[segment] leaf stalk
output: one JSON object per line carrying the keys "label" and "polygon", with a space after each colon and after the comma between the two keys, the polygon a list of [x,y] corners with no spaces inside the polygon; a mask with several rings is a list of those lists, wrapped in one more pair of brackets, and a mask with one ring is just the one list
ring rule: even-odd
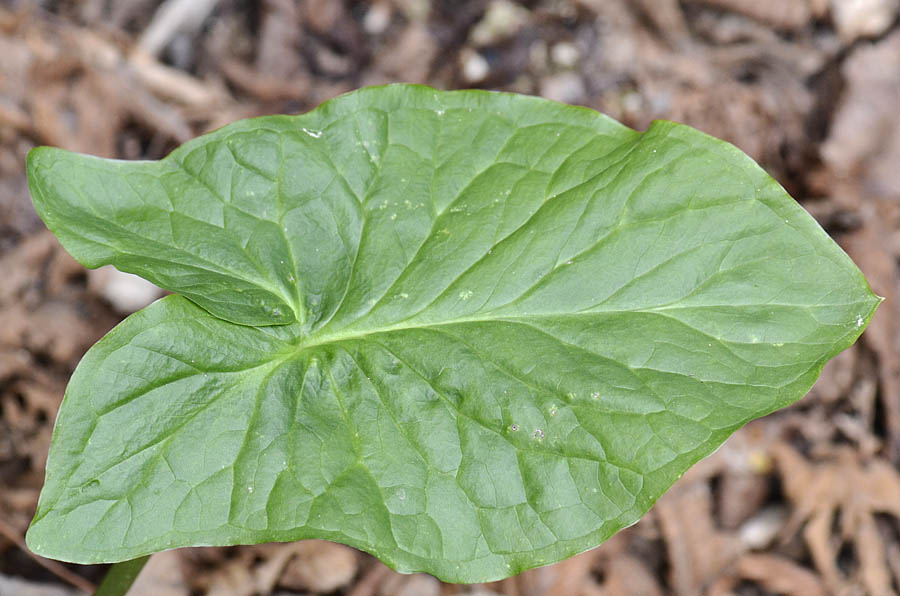
{"label": "leaf stalk", "polygon": [[128,592],[141,571],[151,556],[149,555],[138,558],[119,562],[112,565],[106,574],[102,582],[94,593],[94,596],[125,596]]}

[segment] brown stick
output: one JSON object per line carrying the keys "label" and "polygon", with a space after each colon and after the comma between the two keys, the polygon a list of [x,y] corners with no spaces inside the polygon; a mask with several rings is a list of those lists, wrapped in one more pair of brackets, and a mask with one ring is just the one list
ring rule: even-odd
{"label": "brown stick", "polygon": [[0,535],[2,535],[15,544],[36,562],[66,582],[83,591],[89,594],[93,594],[97,587],[88,580],[76,574],[58,562],[38,556],[30,551],[27,547],[24,540],[16,529],[7,524],[4,520],[0,519]]}

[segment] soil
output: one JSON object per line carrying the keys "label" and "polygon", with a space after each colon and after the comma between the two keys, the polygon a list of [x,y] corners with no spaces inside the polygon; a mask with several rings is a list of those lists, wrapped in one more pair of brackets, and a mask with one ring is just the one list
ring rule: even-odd
{"label": "soil", "polygon": [[154,555],[132,592],[139,595],[254,594],[424,595],[454,594],[654,596],[883,595],[900,593],[900,307],[897,302],[900,225],[900,0],[374,0],[262,0],[1,0],[0,16],[0,594],[65,595],[93,588],[105,567],[64,565],[31,556],[21,541],[37,502],[52,425],[68,378],[84,351],[127,314],[159,295],[155,289],[109,271],[87,272],[62,250],[31,207],[24,172],[26,151],[40,143],[124,159],[156,159],[191,137],[240,118],[262,114],[304,112],[332,96],[361,86],[396,81],[421,82],[441,88],[480,87],[534,94],[595,108],[639,130],[658,118],[677,120],[731,141],[755,158],[801,202],[860,266],[878,294],[888,297],[859,343],[830,362],[810,394],[793,406],[747,426],[685,476],[640,522],[599,547],[567,561],[488,585],[450,586],[425,575],[400,576],[362,552],[320,541],[227,548],[182,549]]}

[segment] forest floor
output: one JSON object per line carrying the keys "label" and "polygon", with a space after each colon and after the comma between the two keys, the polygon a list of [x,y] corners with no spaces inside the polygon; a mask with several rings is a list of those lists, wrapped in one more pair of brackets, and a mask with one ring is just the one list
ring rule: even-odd
{"label": "forest floor", "polygon": [[397,575],[371,557],[340,545],[318,542],[168,551],[154,556],[132,593],[152,596],[310,594],[430,596],[444,594],[655,596],[883,595],[900,593],[900,302],[894,301],[900,282],[900,0],[484,0],[266,1],[226,0],[0,0],[0,595],[66,595],[92,588],[105,567],[55,564],[29,555],[21,539],[37,504],[52,427],[68,377],[87,348],[132,310],[157,296],[154,290],[105,270],[87,272],[62,250],[31,207],[24,170],[27,150],[39,143],[123,159],[157,159],[185,140],[237,119],[262,114],[303,112],[338,94],[366,85],[406,80],[444,88],[479,87],[533,94],[597,109],[639,130],[660,118],[683,122],[736,144],[762,164],[821,224],[860,266],[878,294],[888,297],[860,342],[830,362],[810,394],[792,407],[750,424],[687,474],[638,524],[579,557],[496,583],[473,586],[443,585],[427,575]]}

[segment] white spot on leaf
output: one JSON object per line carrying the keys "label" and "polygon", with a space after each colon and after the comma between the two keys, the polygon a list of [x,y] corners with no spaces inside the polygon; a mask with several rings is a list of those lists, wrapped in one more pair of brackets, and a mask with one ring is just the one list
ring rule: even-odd
{"label": "white spot on leaf", "polygon": [[322,131],[314,131],[306,128],[302,128],[303,132],[312,137],[317,139],[321,137],[323,133]]}

